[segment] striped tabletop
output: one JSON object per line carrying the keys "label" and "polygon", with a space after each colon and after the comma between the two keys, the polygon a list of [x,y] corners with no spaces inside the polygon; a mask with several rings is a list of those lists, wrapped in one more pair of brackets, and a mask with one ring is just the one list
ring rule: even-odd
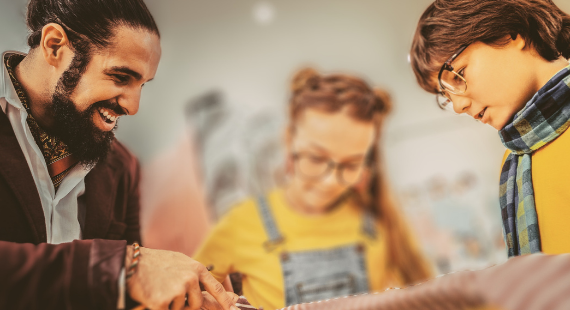
{"label": "striped tabletop", "polygon": [[404,289],[393,289],[380,293],[338,298],[324,301],[296,305],[284,308],[281,310],[387,310],[396,309],[400,310],[425,309],[490,309],[513,310],[529,310],[544,309],[555,310],[570,309],[570,254],[553,255],[534,254],[512,258],[503,264],[478,271],[468,271],[458,272],[439,277],[424,283]]}

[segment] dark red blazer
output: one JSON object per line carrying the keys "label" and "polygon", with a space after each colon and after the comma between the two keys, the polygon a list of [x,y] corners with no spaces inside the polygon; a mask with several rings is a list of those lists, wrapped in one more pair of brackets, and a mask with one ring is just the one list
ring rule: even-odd
{"label": "dark red blazer", "polygon": [[115,140],[112,150],[105,161],[98,164],[86,175],[84,200],[86,205],[85,218],[82,228],[83,240],[59,245],[46,244],[46,229],[43,208],[31,173],[7,116],[0,109],[0,309],[115,309],[118,296],[117,280],[124,263],[125,244],[140,240],[139,211],[139,188],[140,168],[137,160],[123,145]]}

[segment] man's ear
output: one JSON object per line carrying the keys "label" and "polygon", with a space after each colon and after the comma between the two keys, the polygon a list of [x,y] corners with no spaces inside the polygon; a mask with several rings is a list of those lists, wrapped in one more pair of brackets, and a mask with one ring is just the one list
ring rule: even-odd
{"label": "man's ear", "polygon": [[69,48],[70,44],[69,40],[65,31],[61,25],[55,23],[51,23],[44,26],[42,30],[42,35],[39,47],[46,62],[51,66],[57,68],[60,66],[69,64],[63,62],[69,52],[72,53],[71,49]]}

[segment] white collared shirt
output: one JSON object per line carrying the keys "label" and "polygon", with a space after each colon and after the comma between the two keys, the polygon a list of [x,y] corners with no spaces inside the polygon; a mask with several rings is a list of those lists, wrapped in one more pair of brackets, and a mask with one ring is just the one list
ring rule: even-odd
{"label": "white collared shirt", "polygon": [[[47,242],[53,244],[68,242],[82,238],[81,229],[78,217],[79,197],[85,193],[85,176],[90,172],[81,165],[76,165],[63,180],[57,192],[56,192],[47,168],[47,165],[40,149],[34,139],[27,123],[28,114],[21,102],[15,90],[4,62],[5,52],[2,56],[2,71],[0,75],[0,106],[3,112],[7,115],[19,144],[23,152],[33,177],[41,201],[46,223]],[[7,52],[22,54],[17,52]]]}

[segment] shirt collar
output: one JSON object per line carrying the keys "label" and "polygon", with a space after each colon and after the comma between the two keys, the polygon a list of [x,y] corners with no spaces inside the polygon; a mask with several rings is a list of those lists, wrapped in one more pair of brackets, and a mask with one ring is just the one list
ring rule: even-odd
{"label": "shirt collar", "polygon": [[[4,58],[6,54],[16,54],[25,55],[27,54],[15,51],[7,51],[2,54],[1,60],[2,68],[0,75],[0,98],[5,98],[7,103],[11,105],[20,110],[26,111],[25,110],[16,92],[11,80],[5,64]],[[5,114],[6,106],[2,105],[2,109]]]}

